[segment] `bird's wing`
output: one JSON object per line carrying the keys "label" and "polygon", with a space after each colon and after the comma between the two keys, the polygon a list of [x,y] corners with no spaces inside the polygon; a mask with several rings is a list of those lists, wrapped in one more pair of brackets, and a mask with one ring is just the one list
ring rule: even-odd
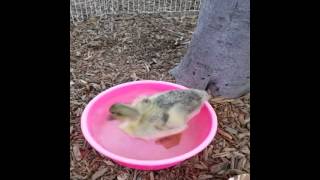
{"label": "bird's wing", "polygon": [[184,131],[188,126],[186,124],[177,128],[167,130],[163,131],[159,131],[153,136],[148,137],[151,139],[158,139],[166,137],[173,135],[178,134]]}
{"label": "bird's wing", "polygon": [[169,117],[168,118],[168,122],[167,120],[166,126],[170,128],[177,128],[181,127],[186,124],[187,119],[186,119],[188,114],[187,113],[187,112],[182,109],[184,108],[181,108],[181,104],[177,104],[170,108],[167,113]]}

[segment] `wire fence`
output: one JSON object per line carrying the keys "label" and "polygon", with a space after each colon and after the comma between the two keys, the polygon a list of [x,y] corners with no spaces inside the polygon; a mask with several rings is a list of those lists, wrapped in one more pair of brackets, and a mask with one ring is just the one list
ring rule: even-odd
{"label": "wire fence", "polygon": [[201,4],[201,0],[70,0],[70,14],[71,22],[83,21],[93,16],[121,15],[124,14],[139,14],[162,13],[181,13],[186,14],[199,11]]}

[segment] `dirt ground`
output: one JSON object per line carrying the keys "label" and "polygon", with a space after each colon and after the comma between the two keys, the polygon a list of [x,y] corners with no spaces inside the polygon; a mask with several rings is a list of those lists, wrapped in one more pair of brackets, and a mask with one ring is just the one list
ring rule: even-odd
{"label": "dirt ground", "polygon": [[184,179],[226,179],[231,176],[244,173],[250,173],[250,93],[238,99],[229,99],[214,98],[209,101],[217,113],[219,124],[219,129],[214,141],[201,153],[178,166],[166,170],[154,171],[139,171],[121,167],[98,153],[85,141],[80,129],[80,116],[87,103],[95,96],[102,91],[115,85],[125,82],[146,79],[174,82],[174,78],[168,74],[168,70],[176,66],[186,51],[196,24],[196,16],[187,18],[175,17],[164,17],[152,15],[141,15],[137,16],[106,18],[101,19],[93,18],[85,22],[71,25],[70,40],[71,55],[70,60],[70,89],[71,93],[70,120],[70,179],[93,179],[108,180],[115,179],[120,180],[131,179],[138,180],[151,179],[175,180]]}

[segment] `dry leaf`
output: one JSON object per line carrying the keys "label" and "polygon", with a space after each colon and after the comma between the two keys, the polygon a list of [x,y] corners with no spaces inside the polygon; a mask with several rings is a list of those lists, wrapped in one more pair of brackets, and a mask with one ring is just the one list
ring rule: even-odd
{"label": "dry leaf", "polygon": [[81,176],[77,174],[74,174],[70,176],[70,179],[75,180],[83,180],[87,179],[87,177]]}
{"label": "dry leaf", "polygon": [[137,170],[134,170],[134,173],[133,180],[136,180],[137,178]]}
{"label": "dry leaf", "polygon": [[239,120],[241,124],[245,124],[244,119],[245,121],[244,117],[245,119],[245,115],[241,113],[240,115],[239,113],[238,120]]}
{"label": "dry leaf", "polygon": [[107,160],[102,161],[107,165],[110,166],[114,166],[114,165],[111,161]]}
{"label": "dry leaf", "polygon": [[250,148],[249,150],[248,146],[246,146],[242,148],[241,149],[240,151],[245,154],[250,154]]}
{"label": "dry leaf", "polygon": [[73,153],[77,161],[80,161],[82,159],[80,150],[78,145],[76,143],[73,147]]}
{"label": "dry leaf", "polygon": [[248,118],[244,120],[244,124],[246,124],[250,122],[250,118]]}
{"label": "dry leaf", "polygon": [[92,83],[90,84],[94,89],[99,90],[101,89],[100,85],[99,85],[95,83]]}
{"label": "dry leaf", "polygon": [[246,133],[242,133],[237,136],[241,139],[245,137],[250,136],[250,132],[244,132]]}
{"label": "dry leaf", "polygon": [[89,83],[84,80],[80,79],[79,82],[83,84],[87,84]]}
{"label": "dry leaf", "polygon": [[231,148],[227,147],[223,149],[223,152],[231,152],[237,150],[235,148]]}
{"label": "dry leaf", "polygon": [[245,157],[245,155],[239,152],[235,152],[237,151],[233,152],[233,155],[237,157]]}
{"label": "dry leaf", "polygon": [[245,164],[245,169],[250,169],[250,162],[248,160]]}
{"label": "dry leaf", "polygon": [[220,129],[218,129],[218,133],[223,136],[231,140],[232,140],[232,136]]}
{"label": "dry leaf", "polygon": [[109,63],[107,64],[110,68],[115,69],[116,67],[117,66],[113,63]]}
{"label": "dry leaf", "polygon": [[232,156],[231,159],[230,168],[233,169],[235,168],[235,156]]}
{"label": "dry leaf", "polygon": [[149,65],[146,63],[144,63],[145,65],[146,72],[149,72],[150,70]]}
{"label": "dry leaf", "polygon": [[105,174],[108,170],[107,168],[102,168],[100,169],[93,174],[91,179],[94,180],[98,179],[100,177]]}
{"label": "dry leaf", "polygon": [[135,81],[139,79],[134,71],[130,76],[131,77],[133,81]]}
{"label": "dry leaf", "polygon": [[207,161],[209,156],[212,154],[213,146],[211,145],[209,145],[209,147],[205,149],[204,154],[204,160]]}
{"label": "dry leaf", "polygon": [[248,174],[240,174],[242,175],[238,175],[230,178],[227,180],[250,180],[250,175]]}
{"label": "dry leaf", "polygon": [[204,175],[200,175],[198,178],[198,180],[202,180],[211,179],[214,177],[211,175],[206,174]]}
{"label": "dry leaf", "polygon": [[238,134],[238,131],[230,127],[226,127],[225,130],[226,131],[230,133],[230,134],[234,134],[234,135]]}
{"label": "dry leaf", "polygon": [[154,58],[152,58],[152,61],[156,64],[157,64],[157,60]]}
{"label": "dry leaf", "polygon": [[236,169],[240,169],[241,170],[245,167],[246,161],[246,160],[244,157],[240,159],[237,165]]}
{"label": "dry leaf", "polygon": [[243,174],[244,172],[238,169],[229,169],[228,172],[230,174]]}
{"label": "dry leaf", "polygon": [[200,164],[196,164],[195,163],[194,168],[204,170],[208,168]]}
{"label": "dry leaf", "polygon": [[125,173],[121,173],[121,174],[117,176],[117,180],[125,180],[129,179],[129,174]]}
{"label": "dry leaf", "polygon": [[150,175],[150,180],[154,180],[154,174],[151,170]]}
{"label": "dry leaf", "polygon": [[225,157],[230,157],[231,155],[231,153],[229,152],[221,152],[223,153],[214,154],[213,153],[212,158],[217,158],[220,157],[218,158]]}
{"label": "dry leaf", "polygon": [[75,113],[77,117],[78,116],[79,117],[82,113],[82,109],[80,108],[78,108]]}
{"label": "dry leaf", "polygon": [[222,170],[226,169],[228,165],[228,162],[224,162],[217,164],[210,167],[210,172],[213,174],[220,172]]}

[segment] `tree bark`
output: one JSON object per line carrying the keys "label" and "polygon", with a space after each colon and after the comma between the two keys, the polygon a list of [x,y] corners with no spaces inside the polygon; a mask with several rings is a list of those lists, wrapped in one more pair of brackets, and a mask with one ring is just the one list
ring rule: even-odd
{"label": "tree bark", "polygon": [[189,49],[178,66],[169,71],[175,78],[177,83],[191,88],[204,89],[208,89],[213,96],[221,96],[229,98],[236,98],[241,96],[250,91],[250,0],[203,0],[200,12],[197,26],[192,38]]}

